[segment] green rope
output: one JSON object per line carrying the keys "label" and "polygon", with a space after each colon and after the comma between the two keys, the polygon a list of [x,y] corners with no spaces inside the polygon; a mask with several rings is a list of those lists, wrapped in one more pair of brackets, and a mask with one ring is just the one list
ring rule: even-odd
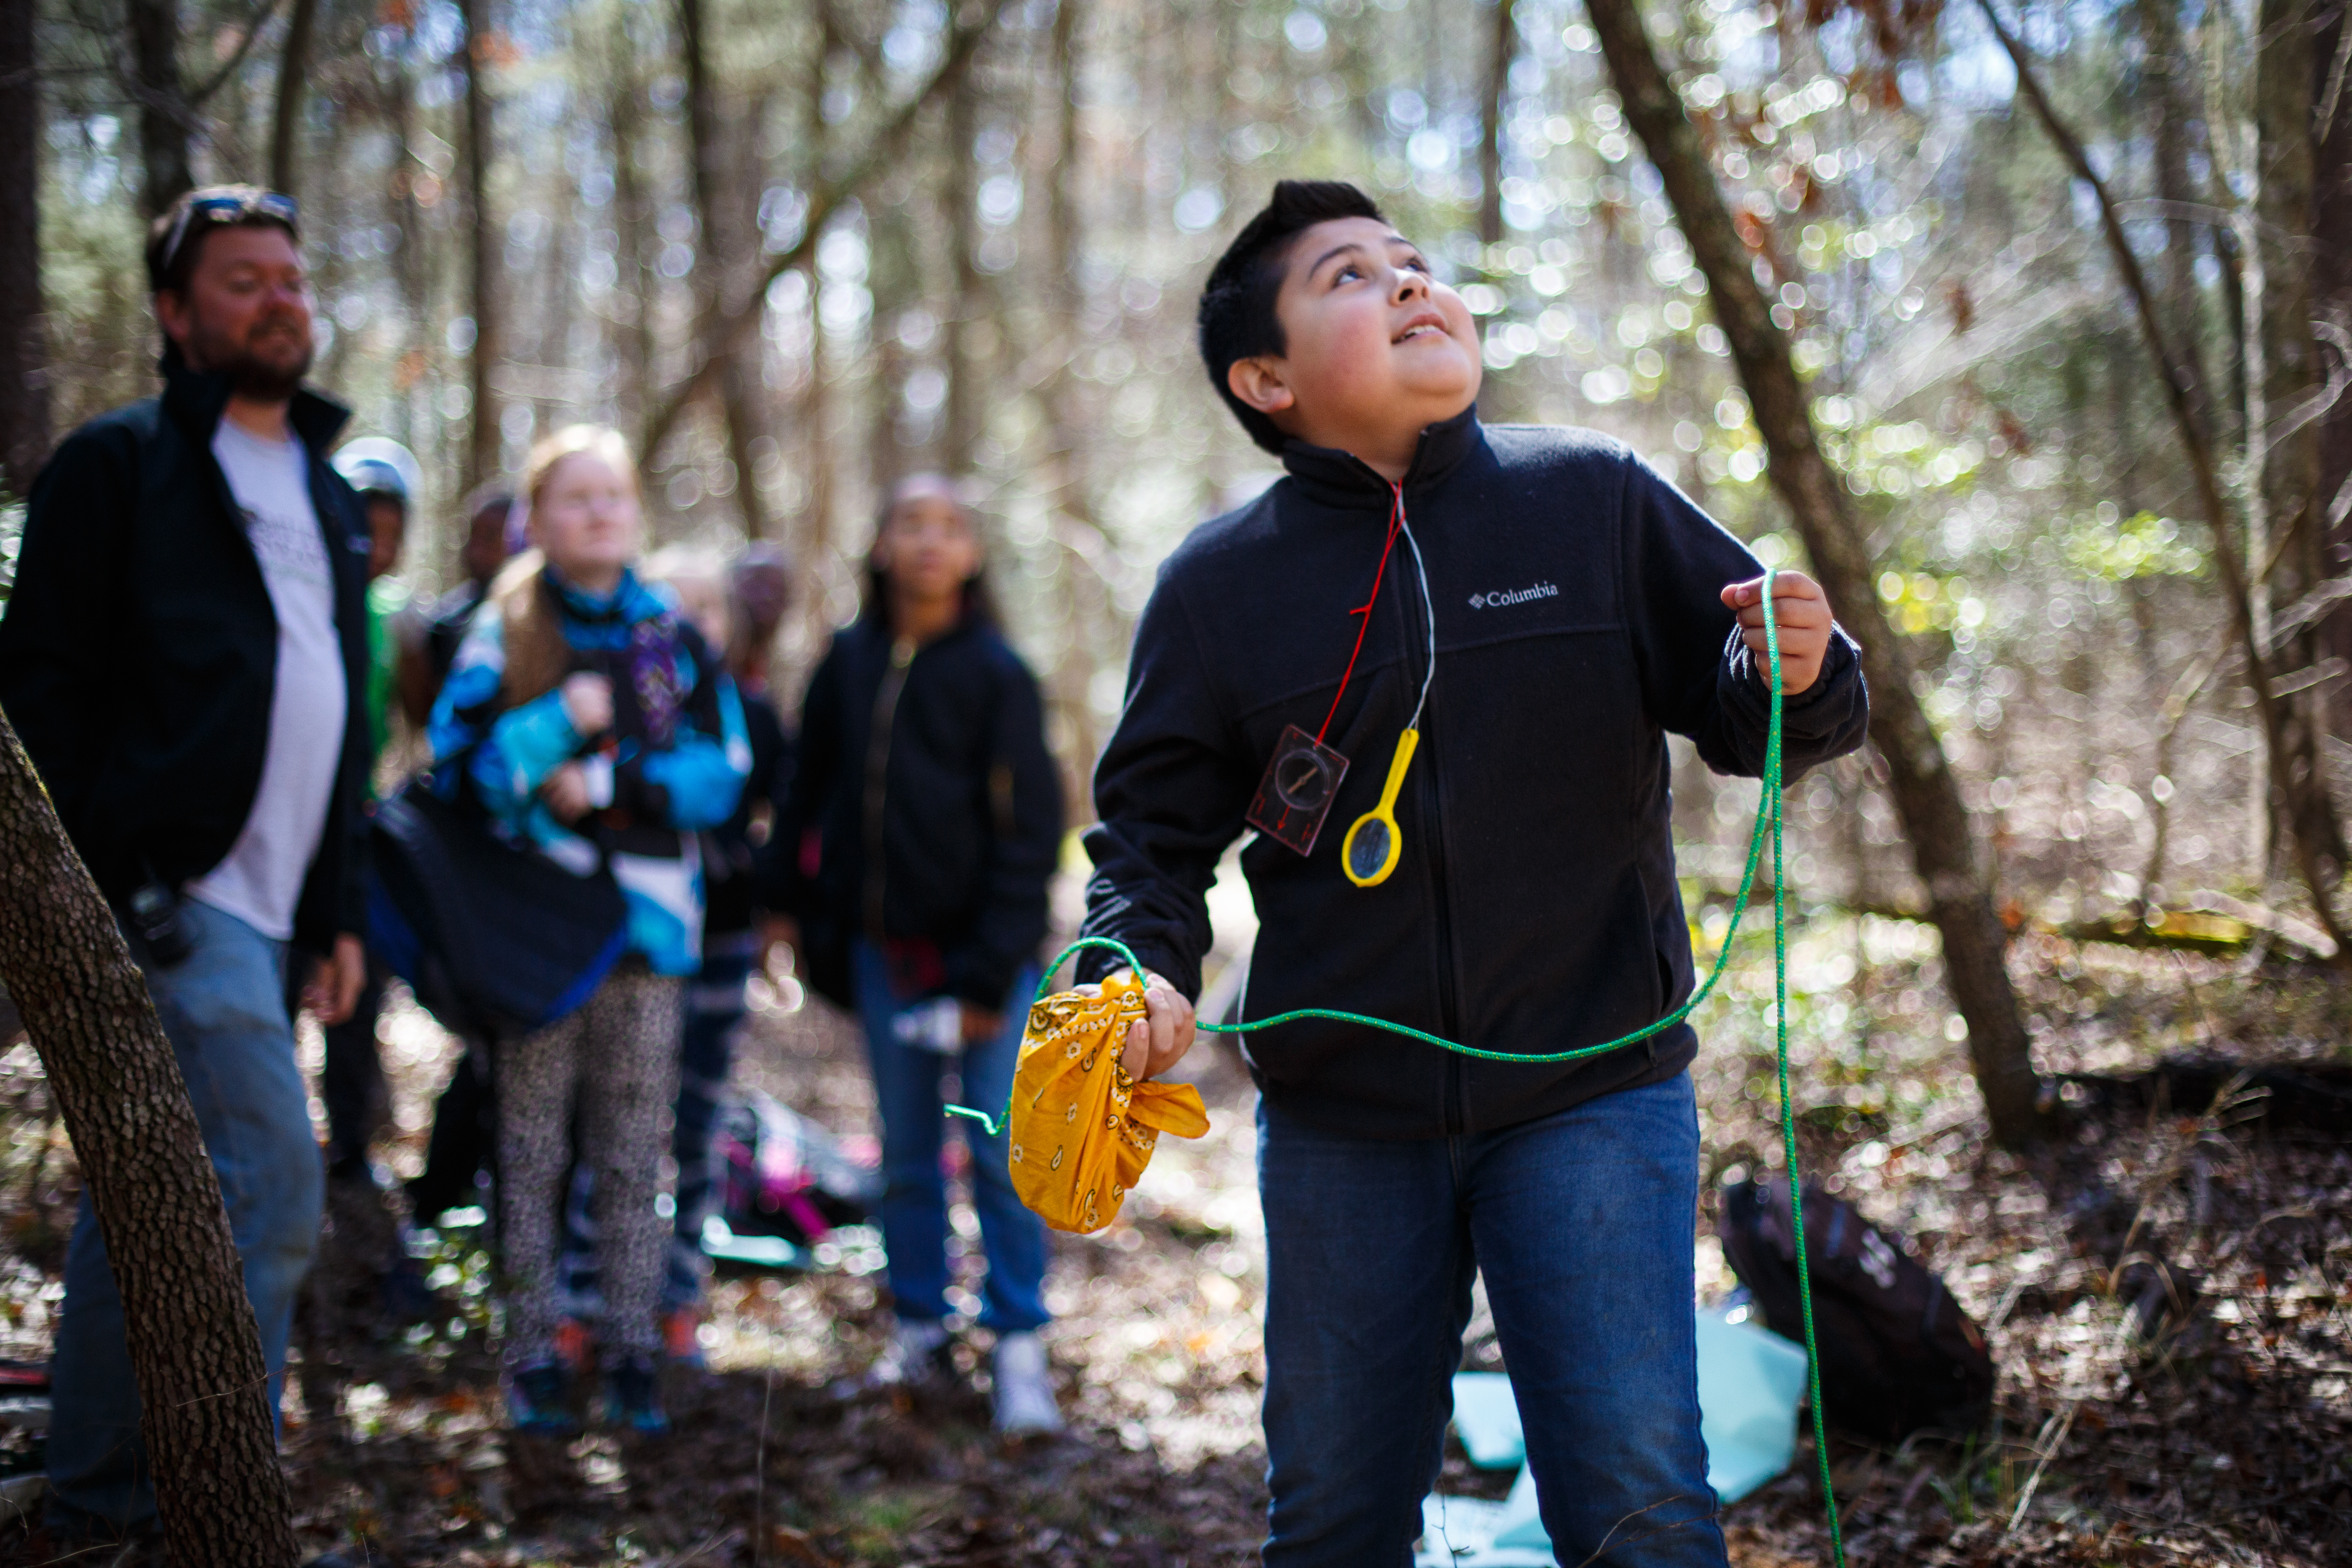
{"label": "green rope", "polygon": [[[1643,1041],[1684,1021],[1712,992],[1724,972],[1757,877],[1768,836],[1771,851],[1775,982],[1774,1020],[1781,1125],[1790,1185],[1793,1235],[1799,1263],[1797,1269],[1816,1450],[1835,1564],[1846,1568],[1826,1446],[1813,1309],[1805,1242],[1796,1131],[1790,1088],[1787,1008],[1787,944],[1781,798],[1783,713],[1777,616],[1770,612],[1775,572],[1765,573],[1762,587],[1770,697],[1768,732],[1758,814],[1728,925],[1708,976],[1679,1007],[1648,1026],[1599,1045],[1547,1054],[1510,1053],[1472,1047],[1395,1022],[1336,1009],[1303,1007],[1254,1021],[1227,1024],[1195,1021],[1202,1032],[1239,1034],[1315,1018],[1402,1035],[1468,1058],[1526,1064],[1562,1063],[1601,1055]],[[1113,937],[1080,937],[1059,953],[1040,977],[1037,1000],[1049,995],[1053,977],[1069,959],[1087,948],[1113,952],[1139,976],[1146,971],[1131,950]],[[1010,1121],[1010,1098],[1003,1121],[973,1108],[951,1104],[946,1112],[979,1122],[994,1137]]]}

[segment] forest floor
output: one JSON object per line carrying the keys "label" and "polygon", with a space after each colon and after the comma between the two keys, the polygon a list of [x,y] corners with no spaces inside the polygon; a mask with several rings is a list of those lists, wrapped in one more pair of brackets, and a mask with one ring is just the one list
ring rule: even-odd
{"label": "forest floor", "polygon": [[[1252,1156],[1253,1089],[1231,1048],[1205,1043],[1192,1062],[1214,1125],[1197,1143],[1169,1139],[1118,1224],[1095,1237],[1057,1237],[1048,1288],[1067,1437],[1007,1447],[988,1432],[984,1335],[967,1335],[956,1386],[915,1402],[857,1390],[888,1329],[874,1249],[851,1236],[824,1272],[721,1278],[706,1334],[709,1371],[672,1370],[673,1437],[648,1443],[593,1434],[567,1447],[517,1439],[499,1430],[488,1259],[463,1227],[436,1237],[440,1315],[410,1330],[376,1320],[356,1261],[384,1218],[341,1201],[289,1384],[286,1457],[305,1547],[382,1564],[1141,1565],[1185,1568],[1254,1562],[1265,1503],[1257,1428],[1263,1268]],[[2241,1084],[2177,1105],[2070,1088],[2065,1134],[2029,1160],[1990,1146],[1917,927],[1822,914],[1798,927],[1790,1012],[1807,1168],[1912,1242],[1987,1331],[2001,1374],[1992,1425],[1966,1444],[1916,1440],[1891,1453],[1834,1440],[1831,1458],[1854,1564],[2352,1563],[2352,1140],[2294,1128]],[[2091,948],[2029,936],[2013,952],[2045,1072],[2130,1075],[2168,1056],[2270,1063],[2352,1061],[2352,990],[2315,968]],[[37,1066],[22,1045],[0,1062],[5,1259],[0,1266],[0,1355],[44,1356],[73,1192],[69,1152],[47,1133]],[[1766,948],[1743,942],[1721,997],[1706,1005],[1698,1068],[1709,1179],[1778,1164]],[[846,1135],[874,1131],[855,1030],[818,1003],[785,1011],[771,994],[748,1028],[740,1078]],[[1808,1445],[1789,1473],[1724,1513],[1739,1568],[1827,1562],[1828,1538]],[[387,1030],[402,1143],[389,1156],[412,1169],[448,1044],[410,1007]],[[2128,1326],[2155,1258],[2185,1300],[2152,1336]],[[1710,1200],[1696,1236],[1702,1295],[1728,1291]],[[1497,1497],[1510,1476],[1475,1472],[1452,1444],[1440,1489]],[[1465,1345],[1466,1368],[1501,1365],[1483,1310]],[[25,1561],[23,1529],[0,1507],[0,1562]]]}

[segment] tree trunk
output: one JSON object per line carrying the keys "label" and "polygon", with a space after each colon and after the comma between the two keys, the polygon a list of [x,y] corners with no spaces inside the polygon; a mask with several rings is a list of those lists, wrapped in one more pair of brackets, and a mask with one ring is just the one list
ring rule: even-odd
{"label": "tree trunk", "polygon": [[[800,557],[814,590],[797,595],[812,632],[825,628],[824,589],[829,574],[835,471],[824,333],[820,305],[820,274],[810,245],[806,268],[810,324],[808,378],[797,413],[805,451],[805,542]],[[801,157],[804,185],[812,199],[823,182],[829,138],[824,106],[829,63],[838,43],[830,5],[824,0],[814,0],[817,45],[808,63]],[[818,220],[813,205],[805,225],[811,229]]]}
{"label": "tree trunk", "polygon": [[[862,191],[869,180],[898,160],[926,107],[961,79],[980,42],[990,31],[1009,0],[976,0],[966,18],[952,26],[941,61],[931,77],[893,112],[854,162],[835,179],[818,179],[812,186],[802,239],[758,270],[752,289],[723,310],[709,341],[730,347],[758,324],[767,287],[785,272],[813,259],[818,239],[841,205]],[[717,361],[705,359],[664,396],[646,421],[640,447],[640,460],[649,464],[684,409],[709,388],[719,366]]]}
{"label": "tree trunk", "polygon": [[967,470],[982,428],[986,394],[980,357],[973,350],[973,327],[981,310],[980,282],[974,254],[976,243],[974,164],[980,89],[971,72],[966,72],[950,97],[946,119],[945,179],[940,199],[945,211],[950,258],[950,298],[944,333],[948,376],[941,465],[952,474]]}
{"label": "tree trunk", "polygon": [[50,437],[39,237],[40,106],[37,71],[34,5],[0,5],[0,299],[10,302],[0,313],[0,490],[23,498],[46,458]]}
{"label": "tree trunk", "polygon": [[[2352,22],[2340,3],[2314,40],[2312,54],[2316,77],[2312,255],[2315,310],[2336,365],[2352,364]],[[2331,563],[2340,571],[2352,557],[2352,397],[2341,397],[2322,415],[2317,431],[2318,460],[2316,496]],[[2322,625],[2322,641],[2328,653],[2352,660],[2352,615],[2340,608]],[[2334,730],[2340,736],[2352,739],[2352,681],[2338,681],[2332,688]]]}
{"label": "tree trunk", "polygon": [[[954,470],[954,461],[936,423],[925,443],[908,440],[906,387],[918,356],[894,327],[912,305],[941,303],[926,273],[925,234],[909,203],[877,209],[867,215],[866,285],[872,305],[863,352],[857,358],[868,434],[864,445],[870,491],[876,498],[886,497],[904,477],[923,469]],[[953,386],[959,357],[952,323],[959,311],[952,295],[942,305],[950,326],[944,334],[950,387]],[[948,416],[953,416],[952,397],[945,400]],[[952,246],[952,225],[946,243]]]}
{"label": "tree trunk", "polygon": [[[639,426],[654,401],[656,287],[653,269],[647,266],[648,236],[652,233],[651,199],[637,159],[643,129],[644,89],[634,65],[635,57],[623,22],[614,22],[614,51],[608,75],[608,126],[612,143],[615,185],[616,266],[621,286],[630,300],[631,314],[621,340],[622,405]],[[649,460],[650,453],[640,453],[641,460]]]}
{"label": "tree trunk", "polygon": [[737,501],[747,540],[772,537],[776,528],[756,478],[758,463],[757,444],[764,433],[765,411],[760,391],[761,384],[745,361],[760,353],[757,338],[732,347],[721,379],[720,393],[731,460],[737,471]]}
{"label": "tree trunk", "polygon": [[265,1364],[220,1189],[171,1047],[108,907],[68,839],[13,730],[0,715],[0,979],[22,1014],[71,1136],[120,1289],[162,1522],[172,1561],[185,1567],[293,1564],[297,1554],[267,1399]]}
{"label": "tree trunk", "polygon": [[128,23],[143,174],[141,204],[142,215],[152,218],[193,186],[189,156],[189,114],[183,91],[178,59],[181,28],[177,0],[128,0]]}
{"label": "tree trunk", "polygon": [[[429,280],[434,271],[428,251],[431,240],[415,189],[419,161],[415,153],[414,87],[407,65],[395,56],[379,68],[380,112],[394,139],[394,152],[383,198],[400,235],[390,264],[404,307],[405,336],[394,370],[393,385],[398,396],[392,433],[437,468],[436,454],[441,443],[439,414],[418,407],[426,395],[425,369],[430,352]],[[446,563],[443,581],[455,581],[457,542],[436,530],[426,536],[436,541],[433,555]]]}
{"label": "tree trunk", "polygon": [[[2245,264],[2235,228],[2228,216],[2231,201],[2222,172],[2217,169],[2211,180],[2210,209],[2222,216],[2206,229],[2220,268],[2222,312],[2228,335],[2223,349],[2227,379],[2202,404],[2209,416],[2209,445],[2219,450],[2230,440],[2242,440],[2249,397],[2245,323]],[[2190,403],[2192,416],[2199,405],[2192,392]]]}
{"label": "tree trunk", "polygon": [[1870,734],[1888,768],[1890,788],[1942,943],[1947,986],[1968,1027],[1972,1067],[1998,1142],[2014,1147],[2035,1140],[2045,1125],[2029,1043],[2004,961],[2006,942],[1969,817],[1936,733],[1914,691],[1911,650],[1885,620],[1863,528],[1849,509],[1847,493],[1817,446],[1804,391],[1793,368],[1786,332],[1776,323],[1710,169],[1706,148],[1658,63],[1635,0],[1588,0],[1587,8],[1627,114],[1656,168],[1701,269],[1768,449],[1771,481],[1792,516],[1827,594],[1859,639],[1871,696]]}
{"label": "tree trunk", "polygon": [[488,65],[483,20],[488,0],[457,0],[464,32],[466,152],[467,181],[471,311],[476,331],[470,360],[471,416],[464,489],[469,490],[500,470],[501,435],[489,375],[501,353],[502,313],[496,272],[498,250],[488,191],[492,109],[484,78]]}
{"label": "tree trunk", "polygon": [[2212,431],[2211,392],[2205,380],[2200,326],[2202,318],[2195,276],[2196,250],[2203,226],[2196,221],[2197,190],[2190,173],[2189,127],[2198,115],[2195,66],[2184,44],[2176,0],[2137,0],[2134,16],[2145,47],[2147,100],[2143,109],[2153,146],[2157,195],[2162,204],[2167,233],[2165,293],[2168,309],[2179,327],[2179,353],[2183,369],[2193,378],[2193,404],[2209,434]]}
{"label": "tree trunk", "polygon": [[697,269],[698,300],[697,331],[703,357],[719,363],[719,398],[737,478],[736,496],[747,538],[761,538],[772,531],[754,475],[751,447],[761,433],[750,380],[744,375],[744,339],[716,342],[711,336],[739,282],[743,262],[737,242],[744,226],[729,199],[723,142],[704,0],[677,0],[687,83],[686,107],[699,245]]}
{"label": "tree trunk", "polygon": [[[1087,346],[1077,335],[1085,304],[1081,282],[1081,236],[1077,185],[1082,160],[1076,98],[1081,59],[1078,35],[1085,0],[1058,0],[1051,36],[1055,140],[1047,197],[1055,302],[1064,345],[1045,401],[1052,420],[1052,490],[1055,506],[1069,521],[1064,526],[1099,534],[1089,506],[1081,438],[1082,389],[1074,374],[1076,356]],[[1089,775],[1099,747],[1089,683],[1097,663],[1087,643],[1088,627],[1118,623],[1116,605],[1099,584],[1087,588],[1095,570],[1066,537],[1063,542],[1075,557],[1059,571],[1073,642],[1069,656],[1054,662],[1047,680],[1053,701],[1070,729],[1066,753],[1077,766],[1069,782],[1079,819],[1092,817]]]}
{"label": "tree trunk", "polygon": [[[2326,790],[2323,773],[2292,767],[2294,731],[2288,707],[2268,664],[2267,637],[2257,620],[2248,561],[2241,560],[2210,443],[2192,411],[2190,381],[2174,355],[2158,323],[2160,308],[2123,227],[2113,196],[2072,128],[2057,114],[2039,79],[2031,57],[1989,0],[1979,0],[1979,6],[2016,71],[2020,90],[2079,180],[2095,196],[2106,245],[2139,318],[2142,335],[2166,388],[2170,410],[2213,543],[2212,552],[2234,633],[2243,651],[2272,779],[2282,791]],[[2352,969],[2352,936],[2334,906],[2335,878],[2318,843],[2298,832],[2289,836],[2295,863],[2317,919],[2335,949],[2332,958],[2339,967]],[[2260,379],[2250,372],[2249,385]]]}
{"label": "tree trunk", "polygon": [[[2254,584],[2258,598],[2266,589],[2277,604],[2292,605],[2327,578],[2322,521],[2315,501],[2320,477],[2318,429],[2306,406],[2325,384],[2313,322],[2312,234],[2314,220],[2314,67],[2309,0],[2262,0],[2256,67],[2257,184],[2254,205],[2263,280],[2261,331],[2263,371],[2262,395],[2270,428],[2249,436],[2250,458],[2261,441],[2260,489],[2272,534],[2271,550],[2249,563],[2258,570],[2275,554],[2268,583]],[[2324,723],[2325,692],[2310,684],[2282,698],[2286,731],[2285,775],[2273,780],[2282,824],[2320,857],[2329,889],[2341,879],[2347,858],[2342,830],[2326,788],[2318,742]],[[2319,640],[2311,624],[2285,626],[2265,651],[2268,668],[2286,685],[2317,662]]]}
{"label": "tree trunk", "polygon": [[295,144],[319,0],[293,0],[278,69],[273,122],[269,179],[273,189],[291,195],[298,195]]}
{"label": "tree trunk", "polygon": [[1515,0],[1495,0],[1487,79],[1480,106],[1482,121],[1479,159],[1481,179],[1478,227],[1480,240],[1490,247],[1503,238],[1502,199],[1500,190],[1509,74],[1516,52]]}

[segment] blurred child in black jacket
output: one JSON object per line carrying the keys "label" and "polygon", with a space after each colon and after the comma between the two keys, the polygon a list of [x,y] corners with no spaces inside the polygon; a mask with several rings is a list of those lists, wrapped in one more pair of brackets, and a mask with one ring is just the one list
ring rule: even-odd
{"label": "blurred child in black jacket", "polygon": [[[864,614],[836,637],[812,679],[803,710],[798,765],[775,842],[773,908],[792,910],[809,982],[858,1013],[866,1033],[884,1133],[883,1225],[899,1331],[877,1375],[885,1380],[920,1378],[939,1363],[950,1317],[947,1195],[940,1170],[942,1069],[958,1053],[965,1103],[1004,1104],[1037,970],[1063,823],[1059,778],[1046,744],[1037,681],[996,628],[980,577],[981,548],[972,517],[945,480],[922,476],[894,490],[873,547]],[[968,1127],[975,1205],[989,1267],[977,1321],[998,1333],[994,1374],[997,1426],[1009,1433],[1060,1427],[1037,1331],[1045,1321],[1044,1229],[1013,1193],[1003,1140]]]}

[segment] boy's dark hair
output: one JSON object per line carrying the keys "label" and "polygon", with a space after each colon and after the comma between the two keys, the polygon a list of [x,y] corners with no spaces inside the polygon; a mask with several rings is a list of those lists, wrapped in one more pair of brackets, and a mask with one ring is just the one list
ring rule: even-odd
{"label": "boy's dark hair", "polygon": [[296,205],[290,197],[249,184],[202,187],[186,192],[149,225],[144,258],[152,293],[173,292],[184,295],[207,235],[220,227],[274,227],[284,231],[298,247],[301,243]]}
{"label": "boy's dark hair", "polygon": [[1285,180],[1277,183],[1265,206],[1248,221],[1211,270],[1199,304],[1197,321],[1199,346],[1211,383],[1258,447],[1279,456],[1287,438],[1270,417],[1240,400],[1228,385],[1228,372],[1235,362],[1261,353],[1286,353],[1286,342],[1275,307],[1290,244],[1301,232],[1321,222],[1354,217],[1389,221],[1370,197],[1352,184],[1336,181]]}

